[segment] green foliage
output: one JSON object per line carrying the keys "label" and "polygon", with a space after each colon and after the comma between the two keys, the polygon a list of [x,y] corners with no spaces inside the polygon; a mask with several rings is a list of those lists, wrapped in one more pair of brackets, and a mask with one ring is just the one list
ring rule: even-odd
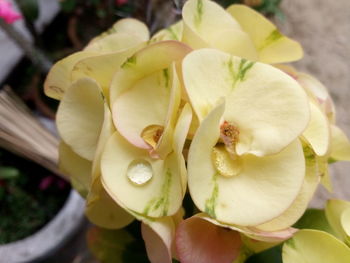
{"label": "green foliage", "polygon": [[249,258],[246,262],[247,263],[282,263],[282,245],[278,245],[280,246],[277,246],[262,252],[254,255]]}
{"label": "green foliage", "polygon": [[68,13],[72,12],[75,8],[77,5],[77,1],[75,0],[63,0],[65,1],[60,1],[62,11]]}
{"label": "green foliage", "polygon": [[51,187],[45,191],[41,191],[39,187],[41,180],[48,172],[41,167],[21,158],[1,150],[0,153],[1,157],[0,162],[0,244],[12,242],[23,238],[33,233],[39,229],[54,216],[62,206],[69,192],[69,188],[62,190],[57,188]]}
{"label": "green foliage", "polygon": [[39,14],[39,9],[38,0],[17,0],[18,5],[21,10],[21,11],[24,16],[28,21],[33,22],[38,18]]}
{"label": "green foliage", "polygon": [[294,226],[295,228],[304,229],[314,229],[324,231],[334,235],[334,233],[327,220],[325,215],[325,211],[324,210],[316,209],[308,209],[304,214],[298,221]]}
{"label": "green foliage", "polygon": [[107,263],[123,263],[127,262],[140,263],[149,263],[146,253],[144,245],[140,232],[140,222],[135,222],[125,228],[118,230],[113,230],[105,229],[98,227],[93,227],[88,231],[87,238],[88,245],[90,250],[93,254],[100,262]]}
{"label": "green foliage", "polygon": [[0,180],[3,179],[11,179],[18,178],[18,177],[20,173],[18,169],[14,167],[10,167],[2,166],[4,167],[0,167]]}

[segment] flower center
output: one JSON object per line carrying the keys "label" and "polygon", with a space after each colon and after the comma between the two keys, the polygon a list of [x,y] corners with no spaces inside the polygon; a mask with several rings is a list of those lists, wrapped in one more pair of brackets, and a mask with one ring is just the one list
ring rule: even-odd
{"label": "flower center", "polygon": [[241,170],[241,162],[239,158],[237,158],[233,159],[229,152],[227,151],[225,146],[221,144],[220,146],[220,144],[212,148],[212,157],[213,163],[216,169],[219,173],[221,175],[225,177],[231,177],[239,174]]}
{"label": "flower center", "polygon": [[237,142],[239,138],[239,131],[237,127],[226,121],[224,121],[220,128],[220,140],[218,144],[212,149],[212,157],[213,163],[216,169],[220,175],[227,177],[231,177],[239,174],[242,166],[240,158],[238,158],[235,151],[235,147]]}
{"label": "flower center", "polygon": [[233,125],[226,121],[224,121],[224,122],[220,127],[220,138],[225,145],[226,147],[226,149],[232,156],[234,158],[236,154],[235,149],[236,143],[238,142],[239,138],[239,133],[240,133],[237,127]]}
{"label": "flower center", "polygon": [[142,131],[141,136],[145,142],[149,144],[154,149],[155,149],[163,133],[164,129],[164,127],[159,125],[149,125]]}

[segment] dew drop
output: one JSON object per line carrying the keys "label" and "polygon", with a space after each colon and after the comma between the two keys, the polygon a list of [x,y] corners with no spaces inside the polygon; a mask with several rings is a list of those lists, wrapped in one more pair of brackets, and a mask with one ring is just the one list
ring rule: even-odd
{"label": "dew drop", "polygon": [[136,160],[133,160],[129,165],[127,171],[127,176],[132,183],[136,185],[143,185],[149,181],[152,178],[153,174],[152,167],[148,161],[140,159]]}

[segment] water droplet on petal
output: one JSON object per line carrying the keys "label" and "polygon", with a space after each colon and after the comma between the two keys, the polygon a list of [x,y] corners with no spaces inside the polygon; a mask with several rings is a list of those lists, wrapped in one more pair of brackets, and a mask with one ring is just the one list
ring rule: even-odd
{"label": "water droplet on petal", "polygon": [[138,185],[143,185],[149,181],[152,177],[153,176],[153,172],[152,167],[149,162],[145,160],[140,159],[138,160],[133,160],[129,165],[127,171],[127,176],[132,183]]}

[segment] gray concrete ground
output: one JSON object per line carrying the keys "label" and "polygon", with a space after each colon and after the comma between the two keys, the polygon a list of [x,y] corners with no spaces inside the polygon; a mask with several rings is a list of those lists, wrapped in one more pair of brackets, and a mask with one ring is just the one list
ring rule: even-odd
{"label": "gray concrete ground", "polygon": [[[304,48],[305,54],[304,58],[294,65],[299,69],[309,73],[317,77],[321,82],[327,86],[336,104],[337,116],[337,122],[341,128],[345,130],[346,134],[350,137],[350,32],[350,0],[344,0],[330,1],[326,0],[283,0],[281,7],[286,17],[285,21],[278,23],[283,32],[299,41]],[[350,200],[350,162],[335,163],[331,167],[331,173],[334,186],[334,194],[329,194],[323,189],[319,190],[312,204],[314,206],[321,207],[324,200],[330,197],[342,198]]]}

